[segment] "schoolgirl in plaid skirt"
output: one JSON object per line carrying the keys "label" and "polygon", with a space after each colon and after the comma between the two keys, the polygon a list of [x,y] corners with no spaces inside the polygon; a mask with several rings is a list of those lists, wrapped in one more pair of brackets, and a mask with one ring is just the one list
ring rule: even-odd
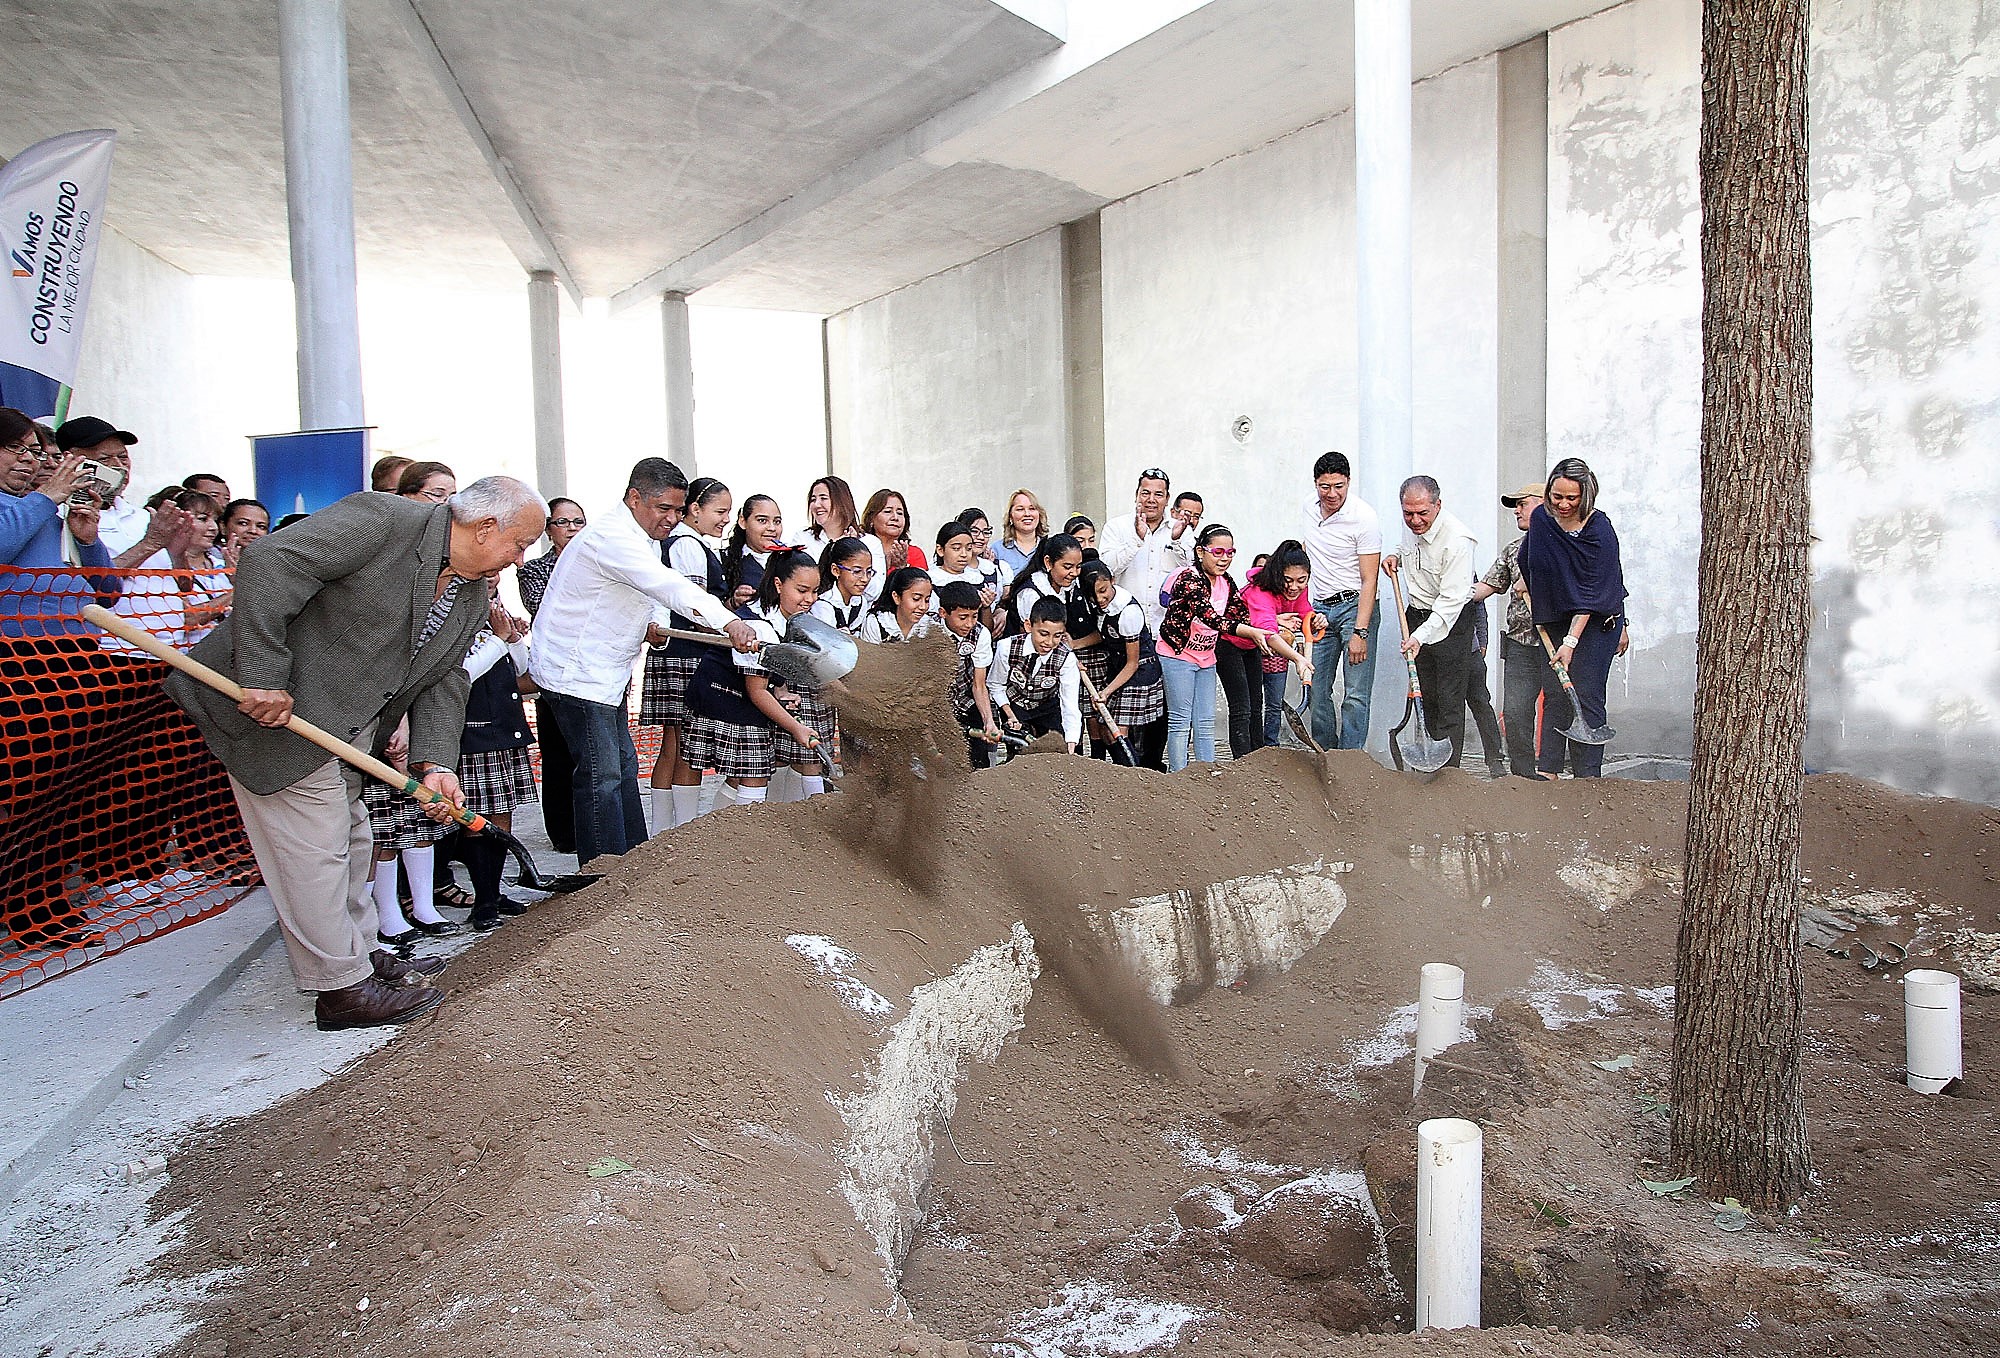
{"label": "schoolgirl in plaid skirt", "polygon": [[[682,638],[666,638],[664,645],[648,650],[642,690],[639,724],[662,727],[660,751],[649,780],[655,830],[675,828],[695,818],[699,811],[703,765],[690,765],[681,747],[683,732],[691,720],[686,694],[700,660],[716,647]],[[683,519],[661,546],[665,563],[726,605],[729,593],[723,559],[715,544],[728,529],[734,510],[731,490],[716,478],[698,477],[689,486]],[[672,613],[667,622],[676,629],[703,630],[691,618]]]}
{"label": "schoolgirl in plaid skirt", "polygon": [[[682,759],[715,769],[726,777],[717,801],[756,804],[766,801],[770,780],[779,763],[777,735],[782,730],[812,762],[810,769],[795,761],[808,796],[825,789],[816,749],[821,738],[789,708],[785,687],[765,670],[756,653],[716,650],[703,658],[689,687],[690,720],[682,740]],[[782,548],[770,554],[755,600],[738,611],[766,646],[779,643],[791,619],[809,610],[818,596],[819,568],[805,552]]]}

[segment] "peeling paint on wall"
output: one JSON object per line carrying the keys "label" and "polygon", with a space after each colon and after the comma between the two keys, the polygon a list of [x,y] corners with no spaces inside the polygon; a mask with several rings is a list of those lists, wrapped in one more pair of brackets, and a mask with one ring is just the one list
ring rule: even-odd
{"label": "peeling paint on wall", "polygon": [[[2000,10],[1968,0],[1820,0],[1814,7],[1812,92],[1816,406],[1814,726],[1807,759],[1928,791],[2000,801],[2000,494],[2000,335],[1989,319],[2000,306],[2000,257],[1986,243],[2000,236]],[[1550,35],[1550,456],[1583,455],[1599,472],[1626,551],[1636,647],[1613,685],[1620,726],[1686,748],[1696,602],[1700,388],[1698,224],[1699,0],[1634,0]]]}

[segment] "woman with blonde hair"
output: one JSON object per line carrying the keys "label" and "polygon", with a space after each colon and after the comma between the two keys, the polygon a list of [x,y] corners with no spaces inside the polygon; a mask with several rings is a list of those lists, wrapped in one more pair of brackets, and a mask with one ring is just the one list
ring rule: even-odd
{"label": "woman with blonde hair", "polygon": [[1022,487],[1013,492],[1009,499],[998,541],[992,545],[996,559],[1003,561],[1018,575],[1026,569],[1037,548],[1049,533],[1047,512],[1032,491]]}

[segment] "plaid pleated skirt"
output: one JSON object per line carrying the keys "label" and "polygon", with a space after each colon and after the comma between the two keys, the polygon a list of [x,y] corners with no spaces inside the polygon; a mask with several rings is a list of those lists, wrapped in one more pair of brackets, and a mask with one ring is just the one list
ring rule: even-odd
{"label": "plaid pleated skirt", "polygon": [[528,746],[492,751],[461,754],[458,772],[468,808],[487,816],[510,813],[517,806],[537,798],[537,788],[533,772],[533,762]]}
{"label": "plaid pleated skirt", "polygon": [[776,767],[774,730],[767,725],[736,725],[699,714],[691,714],[682,736],[681,757],[690,767],[699,770],[712,769],[726,777],[761,780],[770,779]]}
{"label": "plaid pleated skirt", "polygon": [[671,655],[661,650],[649,649],[644,668],[642,696],[638,724],[645,726],[672,726],[686,728],[692,715],[686,697],[690,681],[699,661],[698,657]]}
{"label": "plaid pleated skirt", "polygon": [[381,783],[372,781],[364,790],[363,798],[368,814],[372,839],[377,849],[398,851],[424,847],[435,843],[457,827],[433,822],[414,799]]}
{"label": "plaid pleated skirt", "polygon": [[[836,725],[835,709],[816,690],[794,690],[800,699],[795,714],[801,723],[817,734],[831,757]],[[772,733],[774,744],[774,760],[777,765],[808,767],[817,771],[821,766],[818,755],[801,744],[786,731],[774,729]]]}
{"label": "plaid pleated skirt", "polygon": [[[1101,693],[1108,682],[1122,665],[1122,656],[1116,656],[1107,648],[1094,646],[1077,652],[1078,661],[1082,672]],[[1088,706],[1089,697],[1087,692],[1081,695],[1082,701]]]}
{"label": "plaid pleated skirt", "polygon": [[1163,681],[1157,678],[1149,683],[1136,681],[1129,682],[1107,697],[1106,704],[1117,724],[1130,730],[1145,726],[1164,717],[1166,713]]}

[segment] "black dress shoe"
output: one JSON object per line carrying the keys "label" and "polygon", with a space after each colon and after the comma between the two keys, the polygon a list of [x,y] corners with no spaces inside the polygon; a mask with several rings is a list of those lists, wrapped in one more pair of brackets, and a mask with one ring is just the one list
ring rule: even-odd
{"label": "black dress shoe", "polygon": [[412,954],[415,945],[421,935],[413,929],[395,935],[377,934],[377,941],[384,947],[392,950],[400,957],[407,958]]}
{"label": "black dress shoe", "polygon": [[450,963],[448,958],[432,956],[409,959],[403,959],[386,950],[378,949],[371,953],[375,977],[398,985],[421,985],[442,973]]}
{"label": "black dress shoe", "polygon": [[463,931],[463,926],[448,920],[441,920],[435,923],[427,922],[413,918],[410,922],[413,931],[423,936],[435,938],[455,936]]}
{"label": "black dress shoe", "polygon": [[516,917],[523,915],[527,912],[528,906],[503,895],[491,904],[493,909],[503,916]]}
{"label": "black dress shoe", "polygon": [[489,905],[476,905],[467,922],[472,929],[481,933],[487,933],[501,926],[504,920],[498,910]]}

